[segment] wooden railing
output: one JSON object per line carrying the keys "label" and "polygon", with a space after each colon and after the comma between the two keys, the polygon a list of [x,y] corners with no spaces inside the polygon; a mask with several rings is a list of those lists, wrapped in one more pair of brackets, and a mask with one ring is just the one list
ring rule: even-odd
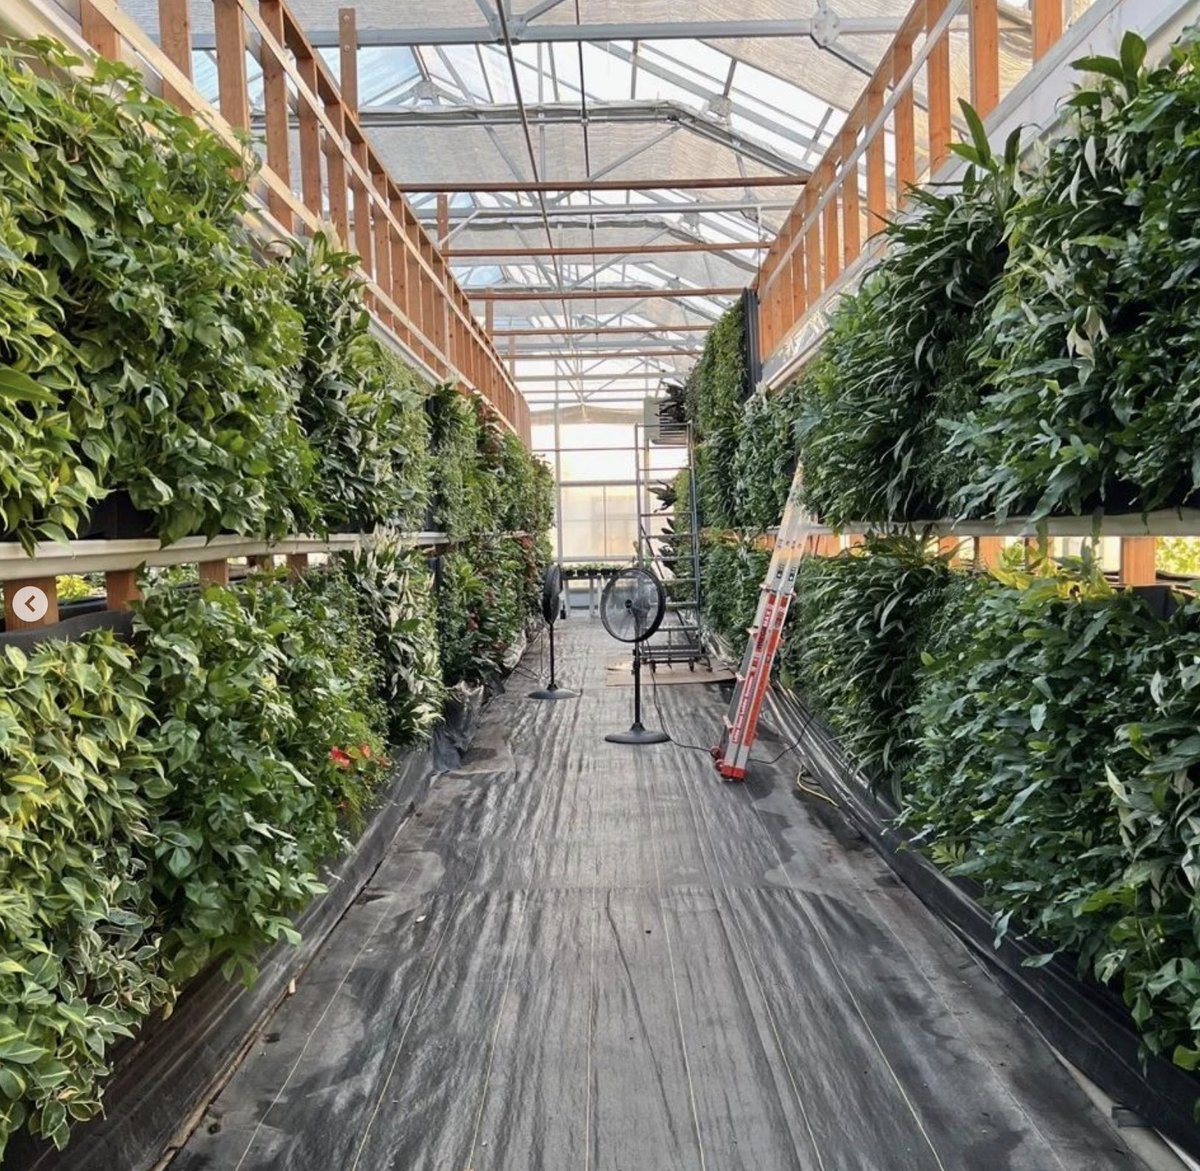
{"label": "wooden railing", "polygon": [[[881,230],[889,217],[904,208],[911,185],[936,175],[950,155],[955,97],[966,98],[985,119],[1000,102],[1002,81],[999,0],[917,0],[837,136],[813,170],[813,175],[765,256],[758,275],[760,349],[764,357],[772,354],[792,330],[822,299],[825,292],[862,253],[865,241]],[[1003,80],[1011,85],[1013,72],[1027,72],[1059,39],[1064,31],[1063,0],[1031,0],[1028,29],[1015,27],[1009,41],[1023,40],[1024,58],[1007,51]],[[886,145],[890,137],[894,156],[891,180],[887,175]],[[918,93],[923,97],[922,117],[918,120]],[[959,50],[952,70],[952,45]]]}
{"label": "wooden railing", "polygon": [[[261,165],[253,179],[253,191],[280,232],[304,235],[332,225],[343,244],[360,255],[369,306],[377,320],[438,379],[452,380],[483,395],[517,433],[529,442],[529,411],[486,330],[474,319],[468,299],[364,132],[357,112],[356,39],[352,11],[342,13],[342,85],[337,82],[283,0],[159,0],[160,46],[153,43],[116,0],[79,0],[80,30],[95,52],[112,59],[137,60],[144,70],[161,79],[163,95],[185,111],[196,115],[240,151],[251,131],[252,109],[247,73],[248,52],[261,63],[263,96],[259,143]],[[218,110],[193,86],[191,68],[191,5],[208,4],[212,10],[218,78]],[[292,158],[293,130],[299,158]]]}

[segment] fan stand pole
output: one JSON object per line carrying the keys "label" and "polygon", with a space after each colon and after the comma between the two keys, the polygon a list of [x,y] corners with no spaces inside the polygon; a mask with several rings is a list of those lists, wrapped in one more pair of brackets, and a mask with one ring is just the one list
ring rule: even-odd
{"label": "fan stand pole", "polygon": [[556,669],[554,631],[554,623],[549,623],[549,640],[550,678],[548,687],[536,690],[528,693],[528,698],[543,700],[561,700],[579,697],[579,692],[570,689],[558,687],[556,680]]}
{"label": "fan stand pole", "polygon": [[634,721],[628,732],[607,734],[605,741],[621,744],[636,745],[654,744],[670,742],[671,737],[662,731],[645,729],[641,720],[641,658],[640,641],[633,644],[634,704]]}

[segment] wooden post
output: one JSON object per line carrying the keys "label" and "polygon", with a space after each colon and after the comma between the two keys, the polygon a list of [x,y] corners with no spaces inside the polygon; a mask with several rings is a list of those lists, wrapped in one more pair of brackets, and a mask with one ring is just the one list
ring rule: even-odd
{"label": "wooden post", "polygon": [[[297,95],[297,117],[301,178],[301,194],[305,206],[318,216],[324,216],[322,196],[321,133],[318,115],[312,103],[305,96]],[[296,67],[307,89],[314,95],[313,100],[317,100],[317,65],[313,56],[297,54]]]}
{"label": "wooden post", "polygon": [[120,60],[121,38],[107,18],[97,10],[90,0],[80,0],[80,23],[83,36],[95,52],[104,57],[114,60]]}
{"label": "wooden post", "polygon": [[449,236],[449,211],[448,196],[440,192],[437,196],[437,223],[438,243],[439,247],[444,247]]}
{"label": "wooden post", "polygon": [[1154,584],[1157,580],[1156,565],[1156,541],[1154,537],[1123,537],[1120,546],[1120,574],[1122,583],[1130,586]]}
{"label": "wooden post", "polygon": [[274,569],[275,563],[275,559],[274,555],[268,554],[247,555],[247,564],[250,569],[259,571],[268,572]]}
{"label": "wooden post", "polygon": [[308,569],[309,563],[309,555],[306,553],[286,554],[286,562],[289,575],[292,579],[298,578]]}
{"label": "wooden post", "polygon": [[358,40],[356,24],[356,10],[351,7],[338,8],[339,53],[340,69],[339,86],[344,103],[356,116],[359,108],[358,64]]}
{"label": "wooden post", "polygon": [[56,577],[50,576],[6,582],[4,586],[5,628],[9,631],[34,629],[52,625],[59,621]]}
{"label": "wooden post", "polygon": [[[351,186],[353,192],[355,248],[359,255],[362,268],[367,275],[373,278],[375,273],[375,265],[373,255],[373,233],[371,221],[371,202],[370,193],[366,185],[356,173],[352,173]],[[352,156],[364,171],[369,164],[367,143],[363,142],[355,142],[352,148]]]}
{"label": "wooden post", "polygon": [[1037,63],[1062,36],[1064,26],[1063,15],[1063,0],[1032,0],[1033,61]]}
{"label": "wooden post", "polygon": [[341,246],[348,249],[351,245],[349,225],[347,171],[344,150],[345,129],[344,120],[344,110],[340,102],[334,99],[326,99],[324,112],[334,127],[335,133],[326,137],[325,147],[328,190],[329,217],[337,232]]}
{"label": "wooden post", "polygon": [[[289,132],[288,90],[285,66],[264,43],[261,52],[260,61],[263,72],[263,93],[267,166],[290,187],[291,183]],[[282,0],[260,0],[260,13],[275,39],[282,45],[284,41],[284,24]],[[272,215],[286,231],[291,232],[295,226],[294,216],[286,200],[272,188],[268,188],[267,197],[268,207]]]}
{"label": "wooden post", "polygon": [[246,66],[246,43],[244,19],[238,0],[213,0],[213,14],[218,76],[218,95],[220,114],[236,129],[248,131],[250,127]]}
{"label": "wooden post", "polygon": [[[949,32],[943,32],[928,54],[926,61],[929,139],[929,171],[931,178],[948,158],[951,139],[951,93]],[[931,31],[941,16],[945,6],[945,0],[926,0],[926,29]]]}
{"label": "wooden post", "polygon": [[[193,76],[191,58],[191,29],[190,0],[158,0],[161,49],[181,73],[190,80]],[[191,112],[191,104],[168,83],[163,81],[163,97],[186,112]]]}
{"label": "wooden post", "polygon": [[[896,206],[901,206],[906,202],[909,189],[916,181],[915,129],[914,124],[914,94],[910,85],[899,97],[893,111],[896,155],[895,172]],[[893,82],[897,84],[912,65],[912,43],[907,34],[893,46]]]}
{"label": "wooden post", "polygon": [[989,569],[996,568],[1000,563],[1004,546],[1003,538],[998,536],[981,536],[976,539],[976,559],[982,567]]}
{"label": "wooden post", "polygon": [[[814,218],[804,233],[806,304],[810,308],[816,305],[820,298],[822,290],[822,282],[820,244],[820,225],[819,218]],[[805,189],[803,217],[805,221],[814,215],[817,203],[821,193],[815,185],[809,185]]]}
{"label": "wooden post", "polygon": [[[867,207],[868,235],[873,235],[884,228],[887,215],[886,170],[884,147],[884,134],[880,132],[866,144]],[[879,117],[883,108],[883,94],[877,83],[871,83],[867,93],[866,123],[868,127]]]}
{"label": "wooden post", "polygon": [[[857,161],[847,172],[843,180],[842,193],[842,231],[844,266],[850,266],[861,252],[861,241],[859,175],[859,166]],[[841,134],[841,152],[843,158],[849,158],[857,145],[857,130],[848,126]]]}
{"label": "wooden post", "polygon": [[214,584],[226,587],[229,583],[229,566],[227,558],[200,562],[198,568],[200,582],[204,584]]}
{"label": "wooden post", "polygon": [[123,611],[130,609],[130,603],[141,597],[137,584],[137,576],[135,570],[112,570],[105,573],[106,601],[107,609],[111,611]]}
{"label": "wooden post", "polygon": [[839,203],[837,189],[832,189],[836,170],[836,159],[830,159],[826,166],[824,187],[829,191],[830,197],[823,211],[823,246],[824,280],[825,287],[830,287],[836,280],[841,270],[841,251],[839,243]]}
{"label": "wooden post", "polygon": [[998,0],[971,0],[969,15],[971,103],[981,118],[986,118],[999,103]]}

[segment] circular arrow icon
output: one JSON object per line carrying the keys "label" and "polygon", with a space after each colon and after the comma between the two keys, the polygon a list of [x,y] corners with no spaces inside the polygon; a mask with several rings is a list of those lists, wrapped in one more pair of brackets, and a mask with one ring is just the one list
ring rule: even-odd
{"label": "circular arrow icon", "polygon": [[17,591],[12,600],[12,611],[17,618],[25,622],[38,622],[47,614],[49,607],[49,600],[47,594],[38,587],[30,585],[23,587]]}

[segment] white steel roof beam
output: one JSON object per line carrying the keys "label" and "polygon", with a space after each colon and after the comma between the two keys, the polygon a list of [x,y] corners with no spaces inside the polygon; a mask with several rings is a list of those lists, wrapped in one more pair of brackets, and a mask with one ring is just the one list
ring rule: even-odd
{"label": "white steel roof beam", "polygon": [[[514,16],[509,29],[512,44],[677,40],[718,40],[752,38],[814,38],[827,43],[831,26],[824,19],[768,20],[668,21],[569,24],[549,24]],[[446,45],[502,45],[505,39],[494,18],[484,27],[405,27],[361,28],[358,33],[360,47],[404,47]],[[836,37],[875,36],[894,36],[901,24],[900,17],[875,17],[859,18],[837,17]],[[314,29],[307,37],[316,48],[334,48],[340,44],[337,29]],[[210,33],[194,37],[195,48],[213,48],[214,36]]]}

